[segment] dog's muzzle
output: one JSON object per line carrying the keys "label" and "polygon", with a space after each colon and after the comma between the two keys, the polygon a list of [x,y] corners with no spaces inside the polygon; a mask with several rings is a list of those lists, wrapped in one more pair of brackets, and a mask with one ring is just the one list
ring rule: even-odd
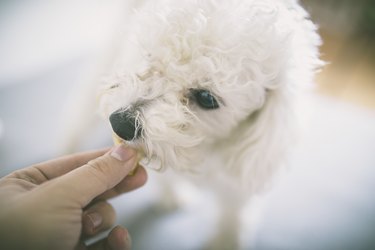
{"label": "dog's muzzle", "polygon": [[121,138],[127,141],[131,141],[136,139],[140,137],[142,131],[142,127],[140,125],[137,121],[136,117],[133,111],[129,111],[117,110],[111,114],[109,118],[113,131]]}

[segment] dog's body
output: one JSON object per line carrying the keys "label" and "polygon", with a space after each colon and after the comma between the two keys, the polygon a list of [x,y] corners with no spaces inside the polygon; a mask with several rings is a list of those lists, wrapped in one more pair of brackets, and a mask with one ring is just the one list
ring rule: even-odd
{"label": "dog's body", "polygon": [[141,151],[147,163],[161,170],[169,168],[179,175],[188,176],[207,186],[211,186],[222,198],[224,224],[233,224],[222,233],[235,233],[237,211],[249,196],[262,190],[282,161],[291,138],[291,119],[293,103],[301,88],[311,84],[316,67],[320,65],[318,55],[319,37],[313,24],[296,0],[183,0],[179,1],[167,0],[150,1],[138,6],[126,23],[127,29],[120,41],[112,68],[106,72],[105,83],[100,85],[99,97],[100,111],[106,119],[110,119],[114,130],[125,142]]}

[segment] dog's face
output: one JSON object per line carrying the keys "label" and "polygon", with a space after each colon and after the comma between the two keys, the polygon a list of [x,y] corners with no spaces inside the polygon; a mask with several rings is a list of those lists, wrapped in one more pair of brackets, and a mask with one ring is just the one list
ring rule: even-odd
{"label": "dog's face", "polygon": [[110,120],[114,132],[130,145],[140,149],[145,153],[146,158],[160,160],[163,167],[168,166],[180,169],[192,169],[219,144],[232,143],[234,137],[241,140],[244,126],[248,126],[254,113],[261,112],[270,94],[284,86],[285,73],[290,66],[288,59],[289,55],[290,37],[294,27],[288,27],[293,20],[286,15],[288,9],[281,4],[263,0],[261,1],[210,1],[183,1],[164,7],[151,7],[152,11],[142,10],[135,15],[134,28],[124,42],[125,53],[120,55],[120,65],[103,88],[100,100],[103,114]]}

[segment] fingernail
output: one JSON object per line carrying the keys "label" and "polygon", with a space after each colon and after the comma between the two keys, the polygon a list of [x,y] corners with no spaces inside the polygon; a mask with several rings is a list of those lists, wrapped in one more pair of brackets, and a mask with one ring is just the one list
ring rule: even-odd
{"label": "fingernail", "polygon": [[126,145],[117,145],[112,151],[110,155],[120,161],[126,161],[133,157],[136,153],[135,150],[125,146]]}
{"label": "fingernail", "polygon": [[109,249],[114,250],[130,250],[131,248],[132,243],[131,238],[128,231],[125,229],[119,226],[116,226],[110,233],[108,237],[108,243]]}
{"label": "fingernail", "polygon": [[99,213],[93,212],[91,213],[89,213],[86,215],[90,222],[91,223],[91,227],[94,229],[95,229],[101,225],[103,220],[101,215]]}

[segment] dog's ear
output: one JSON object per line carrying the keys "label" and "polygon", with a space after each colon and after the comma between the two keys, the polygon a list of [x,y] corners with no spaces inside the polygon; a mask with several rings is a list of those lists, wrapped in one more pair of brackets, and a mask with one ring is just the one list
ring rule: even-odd
{"label": "dog's ear", "polygon": [[245,188],[255,192],[261,191],[265,186],[270,177],[284,160],[285,152],[288,148],[288,146],[293,139],[291,128],[293,115],[290,94],[285,93],[285,90],[268,90],[266,101],[262,108],[249,116],[246,120],[241,123],[237,129],[233,133],[231,138],[227,140],[223,148],[223,153],[227,161],[227,166],[234,177],[239,178]]}

